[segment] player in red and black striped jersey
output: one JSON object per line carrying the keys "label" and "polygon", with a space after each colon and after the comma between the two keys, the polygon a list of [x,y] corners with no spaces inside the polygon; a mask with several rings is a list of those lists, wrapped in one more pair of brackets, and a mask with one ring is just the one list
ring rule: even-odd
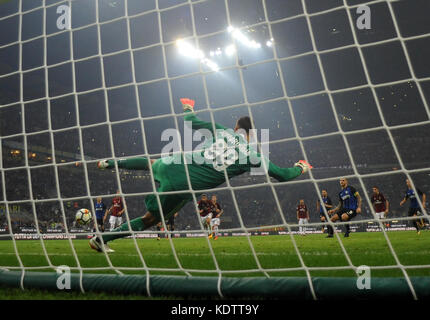
{"label": "player in red and black striped jersey", "polygon": [[371,201],[374,207],[376,214],[376,215],[379,219],[383,219],[387,216],[389,209],[389,203],[388,201],[383,194],[382,194],[377,186],[374,186],[372,189],[373,193],[371,199]]}
{"label": "player in red and black striped jersey", "polygon": [[122,215],[125,211],[122,198],[119,194],[121,193],[118,189],[117,191],[117,195],[112,201],[112,205],[109,210],[109,212],[111,215],[109,220],[110,226],[110,231],[111,231],[122,224]]}
{"label": "player in red and black striped jersey", "polygon": [[212,218],[210,222],[212,232],[209,236],[209,238],[213,238],[215,240],[219,239],[218,238],[218,228],[220,224],[220,218],[224,211],[221,207],[220,203],[217,201],[217,197],[218,196],[214,195],[211,197],[212,207]]}
{"label": "player in red and black striped jersey", "polygon": [[213,212],[213,205],[211,201],[208,198],[206,194],[202,194],[201,199],[198,203],[198,208],[202,223],[204,228],[207,228],[209,233],[210,233],[210,222],[212,218]]}
{"label": "player in red and black striped jersey", "polygon": [[[299,225],[303,225],[308,223],[309,221],[309,212],[307,207],[303,199],[302,198],[299,202],[299,206],[298,204],[296,211],[297,213],[297,217]],[[299,229],[299,233],[302,235],[306,235],[306,229],[304,226],[300,226]]]}

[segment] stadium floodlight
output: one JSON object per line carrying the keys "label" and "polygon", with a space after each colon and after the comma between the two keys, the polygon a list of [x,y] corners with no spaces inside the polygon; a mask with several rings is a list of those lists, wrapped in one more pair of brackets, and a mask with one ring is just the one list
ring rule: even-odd
{"label": "stadium floodlight", "polygon": [[[181,39],[180,39],[176,41],[177,47],[178,45],[179,52],[181,55],[195,59],[199,59],[201,63],[202,63],[208,66],[211,70],[215,71],[219,71],[219,66],[214,62],[206,58],[204,52],[195,48],[194,46],[187,42]],[[218,48],[217,51],[211,51],[210,54],[212,56],[221,54],[222,52],[220,48]]]}
{"label": "stadium floodlight", "polygon": [[189,43],[181,39],[178,39],[176,43],[179,49],[179,53],[184,56],[192,58],[204,59],[204,54],[202,51],[195,48]]}
{"label": "stadium floodlight", "polygon": [[243,34],[240,30],[235,28],[231,26],[230,25],[227,29],[229,33],[231,33],[233,38],[237,39],[238,41],[247,46],[256,49],[261,48],[261,44],[255,41],[256,40],[251,40]]}
{"label": "stadium floodlight", "polygon": [[205,58],[201,60],[201,63],[205,64],[207,66],[212,70],[217,72],[218,70],[219,72],[219,66],[214,62],[206,58]]}

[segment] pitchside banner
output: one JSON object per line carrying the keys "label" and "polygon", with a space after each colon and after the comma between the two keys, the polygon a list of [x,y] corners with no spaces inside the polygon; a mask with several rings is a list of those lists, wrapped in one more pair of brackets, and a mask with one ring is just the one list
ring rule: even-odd
{"label": "pitchside banner", "polygon": [[[69,233],[69,236],[62,231],[57,229],[53,230],[48,229],[47,232],[40,233],[43,240],[78,239],[87,239],[91,231],[81,229],[73,230]],[[258,231],[246,232],[220,232],[220,236],[225,237],[260,236],[300,234],[298,231],[293,231],[279,230],[277,231]],[[16,240],[35,240],[39,239],[36,229],[24,228],[19,232],[12,234]],[[200,238],[208,236],[206,232],[187,232],[183,233],[173,233],[171,238]],[[375,225],[368,226],[364,228],[363,225],[351,225],[351,232],[381,232],[380,228]],[[158,235],[163,238],[167,237],[167,234],[162,231],[158,231],[160,232],[136,234],[136,238],[141,239],[154,239],[158,237]],[[415,228],[407,226],[406,224],[397,224],[385,229],[389,232],[415,230]],[[0,228],[0,235],[4,235],[0,239],[3,240],[10,240],[12,236],[7,236],[9,233],[6,228]],[[306,232],[309,234],[322,234],[322,229],[309,228]],[[336,231],[341,233],[344,229],[336,227]]]}

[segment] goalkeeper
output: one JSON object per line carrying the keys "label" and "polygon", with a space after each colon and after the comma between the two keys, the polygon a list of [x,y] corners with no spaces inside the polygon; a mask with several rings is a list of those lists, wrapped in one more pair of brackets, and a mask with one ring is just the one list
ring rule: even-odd
{"label": "goalkeeper", "polygon": [[[194,101],[190,99],[181,99],[185,115],[186,126],[190,124],[193,130],[201,130],[205,129],[212,134],[212,139],[207,139],[203,149],[198,151],[179,156],[179,162],[177,156],[163,157],[157,160],[149,160],[144,157],[140,157],[117,161],[118,168],[133,170],[148,170],[151,164],[154,178],[159,184],[158,188],[161,211],[155,194],[146,196],[145,201],[147,211],[144,216],[131,220],[130,225],[133,231],[141,231],[151,227],[161,221],[161,212],[166,221],[175,213],[179,211],[185,204],[193,199],[188,183],[183,157],[187,166],[192,190],[196,190],[196,197],[200,196],[205,190],[214,188],[226,182],[225,170],[229,180],[233,177],[249,171],[254,167],[261,167],[264,160],[269,175],[282,182],[294,179],[312,168],[306,161],[302,160],[296,163],[294,167],[288,168],[280,168],[255,151],[249,144],[249,132],[252,128],[250,117],[243,117],[238,120],[234,130],[230,129],[218,124],[214,124],[215,132],[212,123],[200,120],[194,113]],[[115,229],[109,234],[103,234],[100,238],[96,236],[90,240],[90,247],[98,251],[114,252],[106,243],[119,238],[130,236],[128,223],[124,223]],[[108,169],[115,168],[115,160],[103,160],[98,163],[99,169]],[[175,193],[161,194],[165,192],[171,192]]]}

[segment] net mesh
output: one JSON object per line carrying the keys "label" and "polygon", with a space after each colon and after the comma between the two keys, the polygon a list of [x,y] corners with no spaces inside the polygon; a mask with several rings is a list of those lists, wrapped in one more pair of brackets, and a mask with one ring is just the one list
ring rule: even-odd
{"label": "net mesh", "polygon": [[[333,195],[338,192],[338,177],[347,177],[363,196],[363,215],[350,222],[336,223],[333,227],[351,224],[359,230],[378,224],[395,264],[370,266],[375,270],[398,269],[406,280],[412,295],[416,297],[407,269],[429,268],[430,264],[410,265],[401,262],[383,224],[394,220],[407,225],[411,219],[393,204],[394,218],[377,220],[368,191],[374,184],[385,186],[390,198],[401,197],[396,189],[407,177],[416,193],[415,182],[423,183],[429,171],[427,146],[430,111],[427,100],[429,73],[420,57],[429,45],[428,21],[422,28],[407,27],[412,15],[428,4],[418,1],[413,6],[403,1],[334,1],[329,6],[312,1],[227,0],[173,1],[47,1],[13,1],[0,4],[0,27],[11,32],[0,38],[0,56],[15,54],[16,60],[9,58],[0,70],[0,91],[2,199],[4,231],[0,237],[10,239],[16,264],[1,263],[4,268],[22,270],[22,288],[25,271],[57,267],[40,221],[52,221],[60,225],[60,234],[69,242],[72,269],[81,274],[89,271],[144,272],[148,278],[147,291],[150,296],[150,272],[177,272],[188,275],[209,274],[218,276],[218,293],[222,297],[221,282],[222,276],[257,273],[269,277],[275,272],[301,271],[306,275],[313,297],[317,299],[312,282],[312,271],[357,269],[337,231],[335,237],[347,264],[343,266],[309,266],[296,238],[295,206],[298,199],[321,200],[320,188],[328,188]],[[149,174],[131,173],[118,169],[99,174],[96,168],[97,161],[106,158],[131,158],[139,154],[153,160],[160,157],[159,133],[169,126],[183,132],[183,116],[178,97],[196,97],[198,115],[209,120],[232,124],[237,114],[248,114],[257,128],[266,125],[271,129],[271,161],[287,166],[302,158],[314,164],[316,168],[303,178],[281,183],[271,180],[269,175],[228,180],[223,186],[204,191],[220,194],[230,212],[222,225],[221,233],[243,233],[256,267],[227,270],[223,268],[212,242],[204,238],[214,269],[197,269],[183,266],[173,235],[201,235],[204,229],[195,204],[189,204],[178,217],[184,229],[166,232],[175,267],[150,267],[139,245],[139,237],[157,235],[157,231],[132,232],[132,243],[138,259],[134,266],[119,266],[104,252],[108,266],[96,267],[83,264],[75,241],[76,235],[92,235],[91,230],[79,230],[73,223],[75,209],[85,206],[94,212],[94,199],[98,196],[112,198],[117,188],[124,197],[126,222],[144,213],[143,197],[154,192],[161,207],[151,168]],[[250,234],[268,230],[286,230],[299,263],[297,267],[266,268]],[[36,266],[26,266],[18,239],[25,233],[24,221],[31,221],[31,233],[36,234],[45,260]],[[178,38],[189,42],[219,64],[215,72],[207,62],[182,57],[177,53],[176,42]],[[259,55],[232,38],[228,25],[262,42]],[[362,30],[357,27],[358,9],[364,4],[371,9],[372,29]],[[57,24],[60,5],[71,9],[71,28],[59,31]],[[223,45],[234,43],[238,52],[217,58]],[[316,231],[323,225],[317,220],[306,227]],[[419,205],[424,217],[429,218],[420,200]],[[14,212],[14,205],[26,214]],[[196,204],[196,193],[190,189]]]}

